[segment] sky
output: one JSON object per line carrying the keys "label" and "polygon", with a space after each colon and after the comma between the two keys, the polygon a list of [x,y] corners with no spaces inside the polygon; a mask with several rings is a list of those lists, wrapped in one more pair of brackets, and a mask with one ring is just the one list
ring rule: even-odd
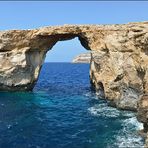
{"label": "sky", "polygon": [[[13,1],[9,2],[4,1],[0,1],[0,30],[17,29],[31,29],[46,26],[56,25],[71,24],[119,24],[131,22],[148,21],[148,2],[132,1],[106,1],[102,2],[92,1],[44,1]],[[77,55],[81,53],[87,52],[87,50],[83,48],[77,38],[76,39],[65,41],[59,42],[47,53],[45,61],[48,62],[69,62]]]}

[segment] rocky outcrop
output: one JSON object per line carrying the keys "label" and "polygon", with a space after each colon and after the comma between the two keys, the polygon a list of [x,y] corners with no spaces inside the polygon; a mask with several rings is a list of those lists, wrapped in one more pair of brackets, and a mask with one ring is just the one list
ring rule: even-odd
{"label": "rocky outcrop", "polygon": [[83,53],[75,57],[72,61],[72,63],[90,63],[91,57],[91,53]]}
{"label": "rocky outcrop", "polygon": [[[131,30],[130,30],[134,25],[129,26],[121,31],[120,29],[112,32],[112,34],[106,36],[103,41],[105,43],[104,47],[99,50],[93,51],[91,60],[90,75],[92,83],[96,89],[99,94],[103,95],[112,102],[109,103],[121,109],[133,110],[137,110],[137,102],[142,95],[148,91],[148,53],[148,35],[147,30],[148,24],[146,23],[145,25],[140,27],[141,22]],[[143,26],[147,26],[146,28]]]}
{"label": "rocky outcrop", "polygon": [[111,102],[109,103],[121,109],[137,110],[137,102],[141,97],[142,99],[138,106],[138,119],[143,122],[145,127],[147,127],[147,97],[143,97],[148,93],[148,22],[143,22],[141,23],[132,23],[120,25],[69,25],[50,27],[46,27],[37,29],[29,30],[22,30],[0,31],[0,90],[32,90],[38,78],[42,64],[43,64],[47,51],[52,49],[53,46],[59,41],[69,40],[78,37],[82,46],[88,50],[92,50],[91,58],[90,71],[90,78],[93,86],[95,87],[97,94],[103,96]]}
{"label": "rocky outcrop", "polygon": [[139,99],[147,90],[146,83],[147,85],[147,71],[148,57],[146,54],[135,49],[135,51],[129,52],[124,51],[120,52],[110,51],[106,52],[102,51],[98,51],[92,52],[91,67],[90,75],[92,83],[95,87],[98,93],[104,94],[104,95],[107,99],[111,101],[110,103],[118,108],[123,109],[132,110],[136,110],[137,108],[137,102]]}

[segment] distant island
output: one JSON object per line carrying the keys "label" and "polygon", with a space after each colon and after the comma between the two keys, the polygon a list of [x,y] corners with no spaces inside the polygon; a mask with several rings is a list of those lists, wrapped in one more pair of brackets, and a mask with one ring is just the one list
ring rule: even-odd
{"label": "distant island", "polygon": [[89,52],[87,53],[83,53],[75,57],[72,61],[72,63],[90,63],[91,55],[91,53]]}

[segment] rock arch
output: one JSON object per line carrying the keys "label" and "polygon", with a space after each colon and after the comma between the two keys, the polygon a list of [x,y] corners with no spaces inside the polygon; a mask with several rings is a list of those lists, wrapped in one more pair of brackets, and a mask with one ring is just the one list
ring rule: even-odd
{"label": "rock arch", "polygon": [[[32,90],[38,78],[41,67],[45,57],[47,51],[52,49],[53,46],[59,41],[69,40],[78,37],[83,47],[88,50],[92,50],[91,59],[90,74],[90,78],[97,91],[100,86],[97,85],[100,84],[104,87],[105,97],[114,102],[117,106],[129,109],[129,105],[133,100],[137,100],[143,94],[148,92],[148,57],[147,53],[148,47],[148,25],[147,21],[142,23],[132,23],[121,25],[69,25],[50,27],[45,27],[37,29],[29,30],[22,30],[0,31],[0,90]],[[136,109],[136,103],[132,103],[132,108]],[[142,77],[139,75],[142,73]]]}

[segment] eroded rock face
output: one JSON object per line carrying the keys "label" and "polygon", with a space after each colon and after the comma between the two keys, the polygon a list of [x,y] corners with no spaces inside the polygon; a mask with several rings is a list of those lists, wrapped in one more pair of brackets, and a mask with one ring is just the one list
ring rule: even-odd
{"label": "eroded rock face", "polygon": [[143,22],[141,23],[132,23],[121,25],[69,25],[50,27],[46,27],[37,29],[29,30],[22,30],[0,31],[0,90],[32,90],[38,78],[42,64],[44,61],[47,51],[52,49],[53,46],[59,41],[69,40],[78,37],[82,46],[88,50],[92,50],[91,58],[90,75],[91,81],[97,92],[111,101],[111,104],[119,108],[124,109],[137,110],[137,102],[142,95],[148,93],[148,22]]}
{"label": "eroded rock face", "polygon": [[90,63],[91,57],[91,53],[90,52],[88,53],[83,53],[75,57],[72,61],[72,63]]}
{"label": "eroded rock face", "polygon": [[147,78],[148,78],[146,74],[147,70],[148,58],[143,52],[135,53],[138,51],[132,52],[118,52],[110,51],[106,52],[102,51],[94,51],[96,52],[92,52],[92,56],[90,76],[93,83],[98,92],[103,89],[105,97],[110,100],[113,105],[121,109],[134,110],[138,109],[137,108],[137,101],[144,92],[146,92],[147,87],[146,89]]}

